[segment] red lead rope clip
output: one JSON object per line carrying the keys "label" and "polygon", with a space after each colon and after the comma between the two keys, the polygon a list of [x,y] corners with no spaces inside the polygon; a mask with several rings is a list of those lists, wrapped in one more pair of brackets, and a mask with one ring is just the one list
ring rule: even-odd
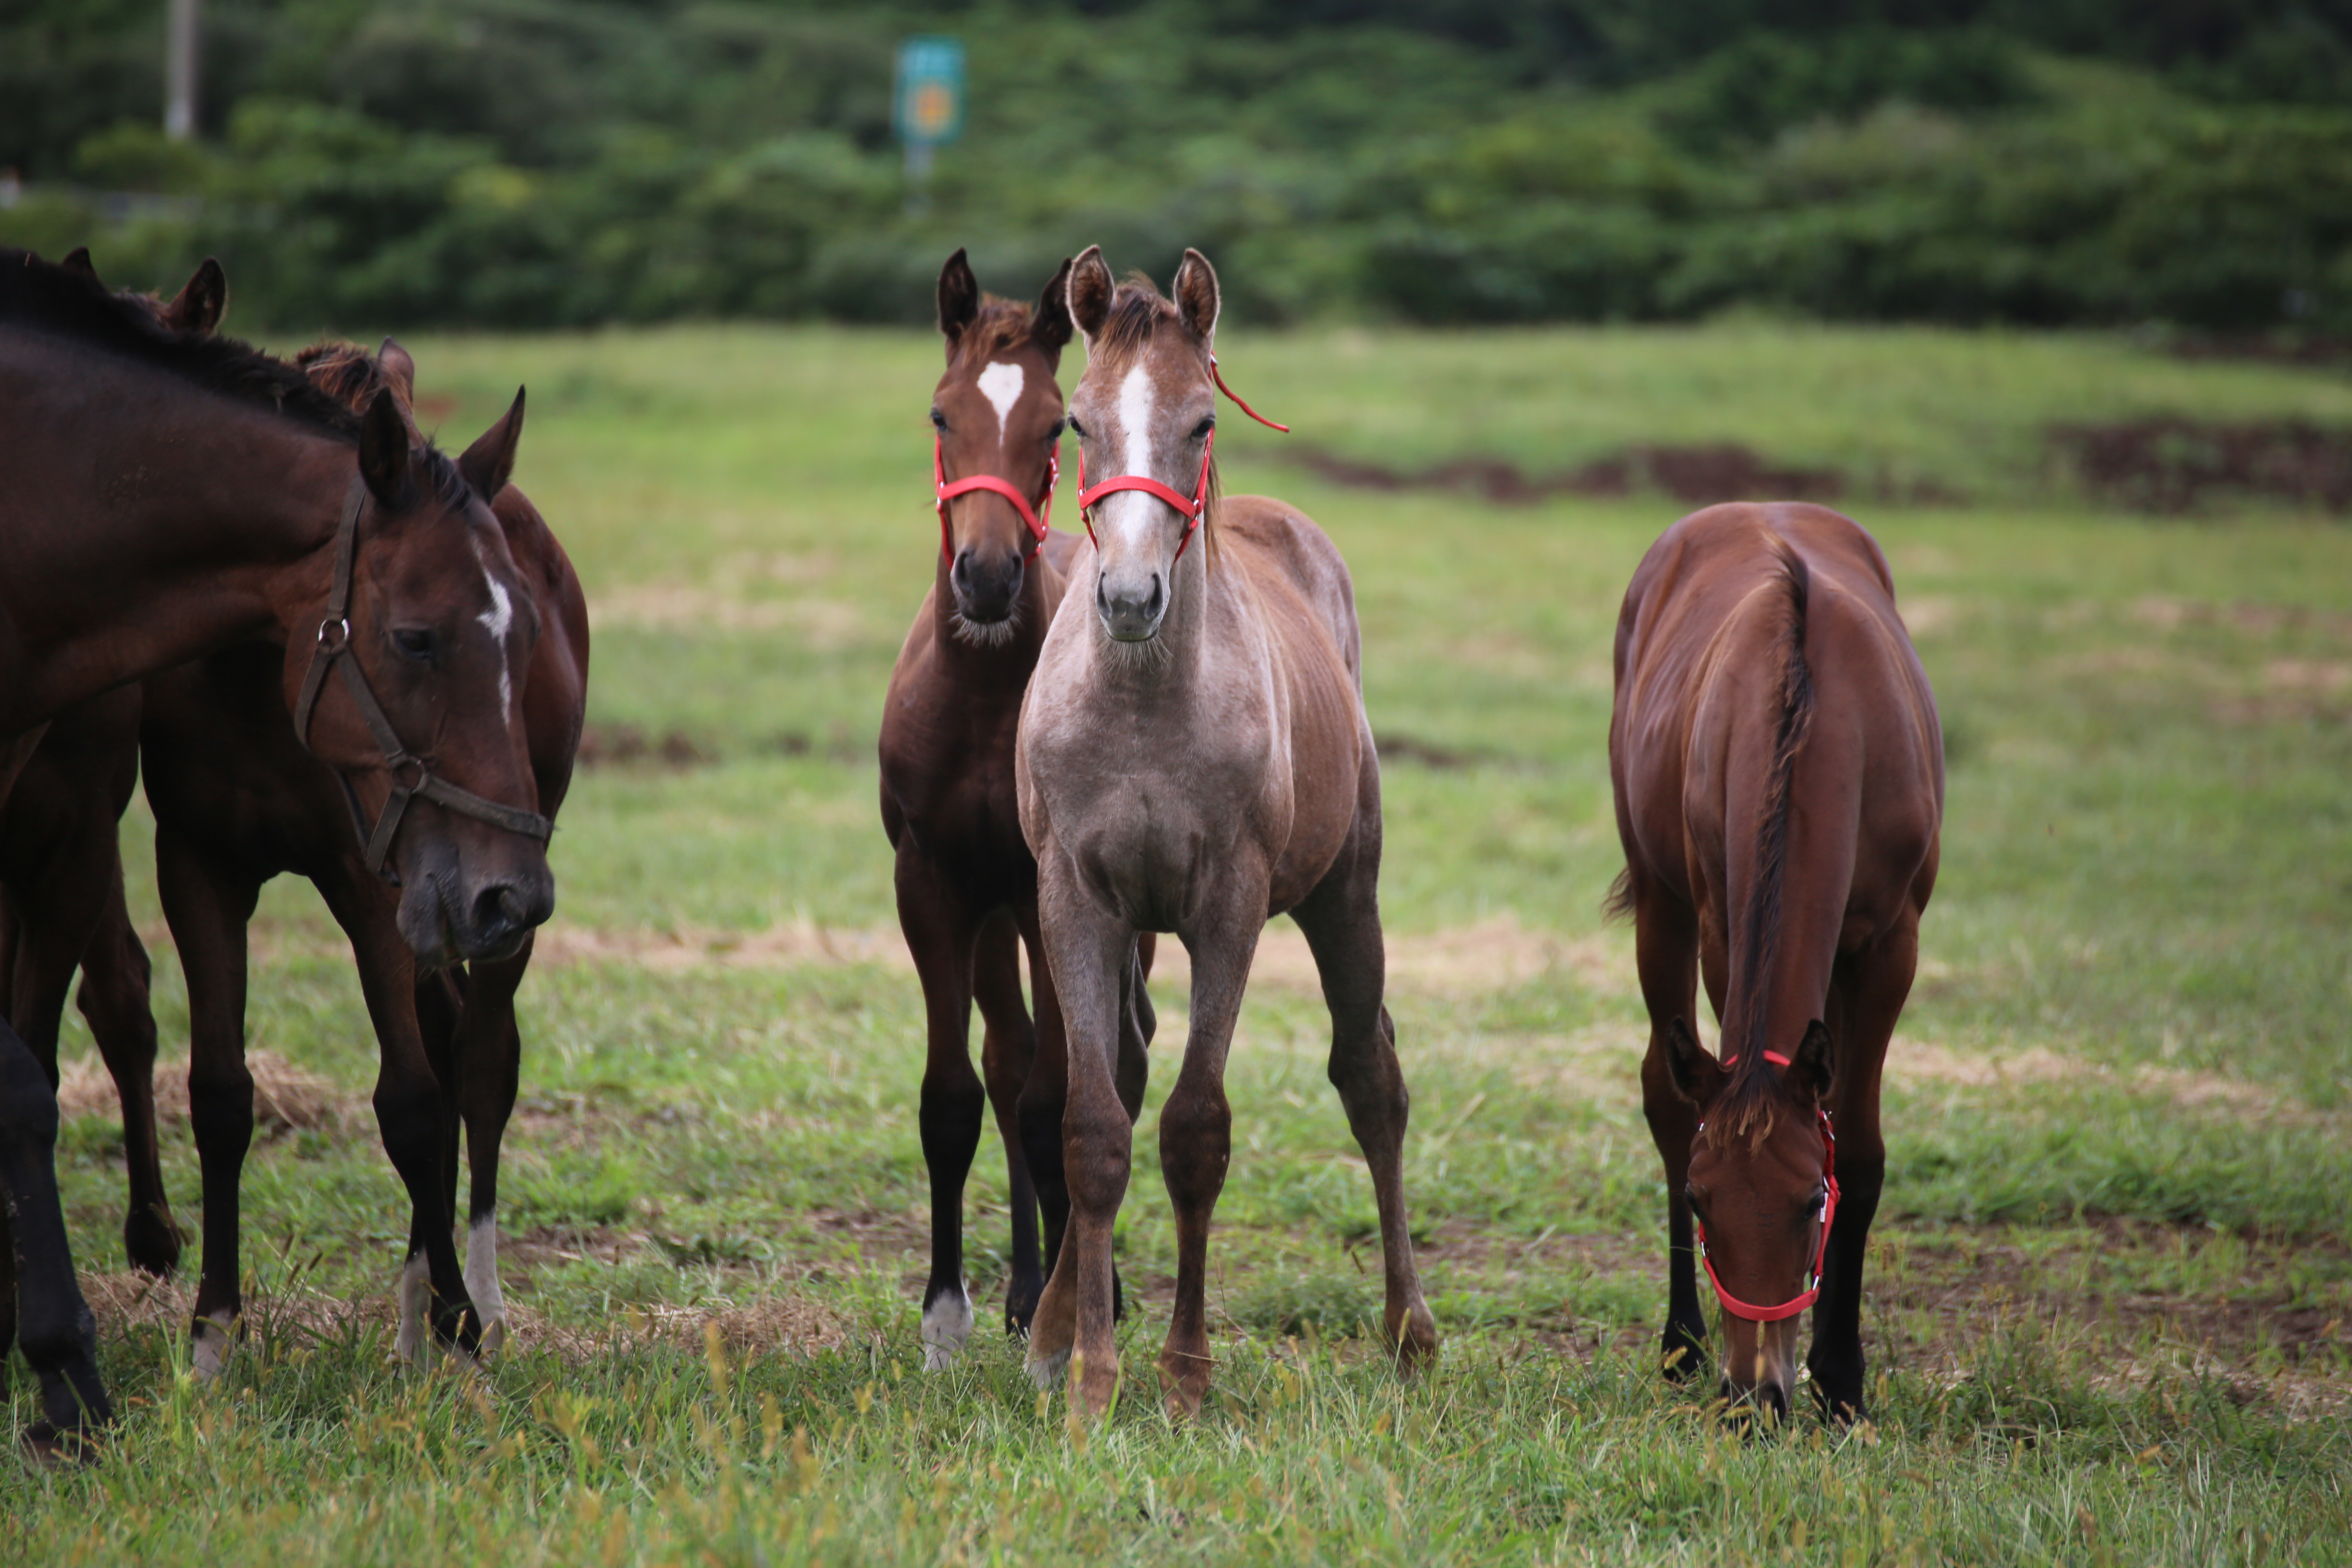
{"label": "red lead rope clip", "polygon": [[[1835,1174],[1835,1139],[1830,1113],[1824,1107],[1816,1111],[1824,1143],[1823,1194],[1820,1237],[1809,1287],[1790,1300],[1773,1307],[1759,1307],[1735,1297],[1723,1286],[1707,1255],[1704,1224],[1693,1215],[1697,1253],[1710,1282],[1727,1313],[1754,1322],[1779,1321],[1799,1314],[1816,1301],[1820,1293],[1829,1240],[1839,1199],[1839,1187]],[[1790,1058],[1778,1052],[1763,1052],[1765,1060],[1784,1068],[1791,1065]],[[1738,1058],[1727,1058],[1724,1064],[1728,1068]]]}
{"label": "red lead rope clip", "polygon": [[[1092,542],[1091,510],[1098,498],[1121,490],[1139,491],[1155,496],[1187,517],[1187,529],[1175,557],[1179,561],[1203,519],[1215,430],[1213,424],[1204,444],[1203,460],[1193,494],[1190,498],[1156,479],[1136,475],[1117,476],[1089,489],[1086,482],[1083,441],[1079,452],[1078,479],[1081,516]],[[1291,427],[1265,418],[1224,384],[1214,353],[1209,356],[1213,380],[1220,392],[1252,419],[1280,433],[1288,434]]]}

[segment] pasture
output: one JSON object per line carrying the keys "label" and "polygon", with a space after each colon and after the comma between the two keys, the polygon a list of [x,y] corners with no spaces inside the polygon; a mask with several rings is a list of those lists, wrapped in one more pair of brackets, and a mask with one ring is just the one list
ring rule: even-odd
{"label": "pasture", "polygon": [[[2091,505],[2043,436],[2047,424],[2170,416],[2352,424],[2352,383],[2320,372],[2176,361],[2120,340],[1834,331],[1737,323],[1698,331],[1237,336],[1219,347],[1234,387],[1297,437],[1225,423],[1225,484],[1295,500],[1349,554],[1365,626],[1367,703],[1383,746],[1392,1008],[1414,1103],[1407,1183],[1444,1355],[1424,1383],[1401,1385],[1358,1333],[1378,1303],[1370,1186],[1322,1068],[1327,1023],[1296,931],[1269,931],[1231,1061],[1235,1154],[1210,1258],[1220,1385],[1200,1424],[1171,1428],[1149,1394],[1173,1258],[1152,1122],[1184,1024],[1181,951],[1162,950],[1160,1048],[1118,1247],[1144,1303],[1121,1329],[1130,1397],[1101,1428],[1072,1428],[1000,1334],[1003,1163],[983,1143],[967,1233],[982,1331],[953,1373],[921,1373],[920,995],[894,925],[872,751],[883,684],[936,550],[924,413],[939,355],[930,335],[751,328],[412,342],[425,421],[470,433],[530,385],[519,479],[573,552],[594,609],[593,745],[557,834],[558,910],[524,994],[524,1098],[508,1143],[506,1291],[520,1331],[478,1377],[403,1373],[389,1360],[404,1208],[366,1104],[375,1055],[346,950],[307,886],[273,885],[257,922],[249,1039],[268,1066],[247,1190],[247,1342],[216,1385],[185,1374],[185,1294],[120,1272],[120,1129],[73,1019],[59,1173],[122,1425],[105,1465],[69,1475],[0,1468],[16,1550],[28,1560],[674,1562],[2342,1561],[2352,1556],[2352,528],[2326,517],[2221,499],[2193,517],[2150,521]],[[1626,932],[1598,915],[1619,864],[1604,752],[1617,598],[1641,551],[1685,506],[1655,492],[1502,507],[1454,489],[1349,489],[1300,465],[1300,447],[1411,473],[1473,455],[1549,473],[1644,443],[1739,443],[1783,466],[1846,475],[1843,506],[1878,534],[1941,705],[1950,760],[1944,869],[1888,1078],[1889,1173],[1865,1306],[1876,1424],[1742,1445],[1651,1370],[1664,1293],[1662,1184],[1637,1105],[1643,1022]],[[171,1070],[187,1026],[134,808],[127,853]],[[194,1217],[195,1163],[184,1119],[166,1126],[166,1170],[184,1227]]]}

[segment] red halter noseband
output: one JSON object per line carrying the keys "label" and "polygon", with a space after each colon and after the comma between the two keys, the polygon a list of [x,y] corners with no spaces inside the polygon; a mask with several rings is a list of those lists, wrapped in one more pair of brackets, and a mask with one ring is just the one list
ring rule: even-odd
{"label": "red halter noseband", "polygon": [[[1760,1307],[1741,1300],[1726,1289],[1707,1256],[1704,1223],[1693,1215],[1697,1253],[1710,1282],[1727,1312],[1746,1321],[1769,1323],[1793,1317],[1813,1304],[1820,1293],[1829,1239],[1839,1199],[1839,1187],[1834,1173],[1835,1142],[1830,1113],[1823,1108],[1818,1110],[1819,1123],[1824,1144],[1823,1169],[1823,1199],[1820,1237],[1809,1287],[1794,1299],[1777,1306]],[[1791,1065],[1790,1058],[1778,1052],[1763,1052],[1766,1061],[1783,1068]],[[1727,1068],[1738,1059],[1736,1056],[1726,1059]]]}
{"label": "red halter noseband", "polygon": [[[1185,515],[1188,522],[1174,560],[1179,560],[1202,521],[1215,433],[1213,423],[1204,442],[1203,460],[1193,494],[1188,497],[1159,480],[1138,475],[1117,476],[1089,489],[1086,483],[1084,445],[1080,446],[1078,482],[1080,489],[1078,506],[1092,542],[1091,509],[1101,497],[1117,491],[1132,490],[1150,494]],[[1213,353],[1210,356],[1211,374],[1218,390],[1255,421],[1283,434],[1291,428],[1259,415],[1223,383]]]}
{"label": "red halter noseband", "polygon": [[935,434],[934,468],[936,503],[941,528],[943,554],[952,556],[952,545],[949,529],[949,502],[955,497],[982,489],[996,493],[1010,500],[1018,510],[1032,537],[1032,544],[1024,555],[1024,563],[1034,556],[1047,536],[1053,495],[1058,481],[1058,439],[1049,454],[1048,480],[1042,505],[1034,508],[1028,498],[1010,482],[995,475],[981,474],[950,482],[944,478],[943,437]]}

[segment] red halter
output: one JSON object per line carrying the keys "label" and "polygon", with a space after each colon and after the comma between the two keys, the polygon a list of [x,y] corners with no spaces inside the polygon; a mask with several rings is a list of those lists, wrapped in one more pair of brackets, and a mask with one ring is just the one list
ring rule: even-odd
{"label": "red halter", "polygon": [[[1080,447],[1078,481],[1081,515],[1092,542],[1091,510],[1099,499],[1116,491],[1131,490],[1150,494],[1186,516],[1186,530],[1174,559],[1179,560],[1202,521],[1215,433],[1213,423],[1204,442],[1203,460],[1193,494],[1188,497],[1159,480],[1138,475],[1117,476],[1089,489],[1086,483],[1084,444]],[[1266,419],[1224,385],[1213,353],[1209,356],[1213,379],[1220,391],[1255,421],[1281,433],[1288,433],[1290,427]]]}
{"label": "red halter", "polygon": [[[1795,1316],[1814,1303],[1820,1293],[1829,1240],[1839,1199],[1839,1187],[1834,1172],[1835,1141],[1830,1114],[1824,1107],[1817,1111],[1824,1146],[1823,1167],[1824,1194],[1820,1237],[1809,1287],[1794,1299],[1777,1306],[1760,1307],[1741,1300],[1726,1289],[1707,1256],[1704,1223],[1694,1216],[1698,1255],[1711,1283],[1727,1313],[1753,1322],[1774,1322]],[[1763,1052],[1766,1061],[1783,1068],[1790,1066],[1790,1058],[1778,1052]],[[1738,1059],[1736,1056],[1725,1059],[1727,1068]]]}
{"label": "red halter", "polygon": [[982,489],[996,493],[1010,500],[1018,510],[1032,537],[1033,543],[1024,555],[1024,563],[1034,555],[1047,536],[1052,499],[1058,481],[1058,440],[1049,454],[1048,480],[1042,505],[1034,509],[1028,498],[1010,482],[996,475],[980,474],[950,483],[944,476],[942,437],[935,434],[934,467],[936,503],[941,527],[943,554],[953,555],[949,528],[949,502],[955,497]]}

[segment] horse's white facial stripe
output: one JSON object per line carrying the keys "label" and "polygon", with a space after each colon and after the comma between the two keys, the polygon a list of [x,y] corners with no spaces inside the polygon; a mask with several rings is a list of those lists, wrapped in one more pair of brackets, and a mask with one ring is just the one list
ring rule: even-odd
{"label": "horse's white facial stripe", "polygon": [[[1121,384],[1118,397],[1119,432],[1122,443],[1122,474],[1159,479],[1152,465],[1157,405],[1156,390],[1147,365],[1140,363],[1131,367]],[[1162,503],[1142,492],[1124,491],[1114,494],[1111,522],[1118,531],[1121,542],[1129,549],[1147,549],[1150,543],[1150,530],[1158,519]]]}
{"label": "horse's white facial stripe", "polygon": [[499,648],[499,682],[504,716],[511,723],[512,712],[512,689],[510,661],[507,654],[506,638],[514,620],[510,595],[492,569],[480,540],[473,541],[474,551],[482,568],[493,607],[475,618],[490,633]]}
{"label": "horse's white facial stripe", "polygon": [[976,385],[996,411],[1000,426],[1000,443],[1003,440],[1010,413],[1021,395],[1025,383],[1025,374],[1023,367],[1017,364],[999,362],[991,363],[977,379]]}

